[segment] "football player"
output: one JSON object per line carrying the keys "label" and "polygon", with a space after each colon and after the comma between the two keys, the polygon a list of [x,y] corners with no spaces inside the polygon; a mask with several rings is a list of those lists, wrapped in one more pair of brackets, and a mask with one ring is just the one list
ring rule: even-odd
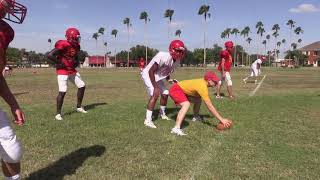
{"label": "football player", "polygon": [[141,73],[142,71],[145,67],[145,61],[143,57],[142,56],[139,60],[139,66]]}
{"label": "football player", "polygon": [[251,74],[245,78],[243,80],[244,83],[247,83],[247,81],[251,76],[251,78],[254,77],[255,79],[255,84],[257,84],[257,79],[258,77],[261,73],[261,65],[265,60],[266,62],[266,58],[267,57],[263,56],[262,57],[254,61],[251,66]]}
{"label": "football player", "polygon": [[169,52],[158,52],[150,62],[143,70],[141,74],[149,96],[150,96],[147,106],[146,117],[144,122],[145,126],[152,128],[157,128],[152,121],[152,114],[156,103],[159,96],[161,96],[160,103],[160,110],[159,114],[162,119],[170,120],[166,115],[165,111],[167,103],[169,92],[165,86],[163,79],[170,80],[170,76],[174,71],[174,69],[180,65],[180,61],[184,58],[186,49],[184,43],[179,40],[173,40],[169,46]]}
{"label": "football player", "polygon": [[227,85],[227,89],[229,96],[229,98],[234,99],[234,97],[232,91],[232,83],[230,71],[231,71],[232,64],[233,60],[232,59],[233,47],[233,43],[232,41],[229,41],[225,42],[225,47],[226,49],[221,51],[220,54],[221,61],[219,63],[218,67],[218,71],[220,71],[221,75],[221,79],[218,84],[217,87],[217,93],[216,98],[222,98],[220,95],[221,86],[224,81],[226,81]]}
{"label": "football player", "polygon": [[[23,153],[21,145],[11,127],[6,113],[0,110],[0,152],[2,168],[4,176],[6,176],[6,179],[12,180],[21,179],[20,174],[21,169],[20,164],[21,159]],[[0,62],[0,71],[2,72],[5,67],[6,63],[6,51],[10,42],[14,39],[14,31],[9,24],[4,21],[3,19],[16,23],[20,24],[24,21],[27,11],[26,7],[18,3],[14,0],[0,0]],[[10,90],[4,78],[2,73],[0,73],[0,95],[10,107],[15,120],[14,122],[18,125],[23,125],[25,121],[24,114],[14,96]]]}
{"label": "football player", "polygon": [[222,117],[221,116],[212,104],[211,100],[210,100],[208,87],[215,87],[219,83],[219,79],[214,73],[209,71],[204,76],[204,78],[188,80],[181,81],[175,84],[170,88],[169,93],[170,97],[172,98],[176,105],[181,107],[181,108],[177,115],[176,124],[174,128],[172,128],[171,133],[178,135],[186,135],[181,129],[181,125],[188,110],[190,106],[190,102],[194,104],[193,110],[194,114],[192,121],[197,121],[202,120],[199,114],[200,107],[203,100],[206,105],[207,109],[226,127],[230,127],[231,121]]}
{"label": "football player", "polygon": [[59,91],[57,98],[57,110],[55,118],[57,120],[63,120],[61,110],[63,103],[64,98],[67,91],[68,80],[77,86],[78,90],[77,95],[77,106],[76,111],[82,113],[87,113],[87,111],[81,106],[84,95],[85,89],[85,84],[81,78],[80,74],[77,72],[76,68],[79,64],[78,54],[80,50],[80,39],[81,39],[79,30],[75,28],[67,28],[65,36],[67,40],[60,40],[56,42],[54,49],[49,52],[48,57],[51,60],[56,64],[56,69]]}

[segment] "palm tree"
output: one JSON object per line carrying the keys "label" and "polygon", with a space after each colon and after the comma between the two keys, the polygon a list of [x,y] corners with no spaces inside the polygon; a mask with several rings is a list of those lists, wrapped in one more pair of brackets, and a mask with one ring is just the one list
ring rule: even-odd
{"label": "palm tree", "polygon": [[295,24],[296,22],[291,19],[287,21],[286,25],[290,27],[290,42],[292,45],[292,31],[295,26]]}
{"label": "palm tree", "polygon": [[293,49],[294,50],[296,50],[297,46],[297,44],[296,43],[292,43],[291,46]]}
{"label": "palm tree", "polygon": [[280,47],[281,46],[281,42],[279,40],[276,45],[278,46],[276,47]]}
{"label": "palm tree", "polygon": [[[113,29],[111,33],[112,36],[114,36],[115,41],[117,36],[118,30],[117,29]],[[117,67],[117,53],[116,55],[117,51],[116,53],[116,47],[115,49],[115,67]]]}
{"label": "palm tree", "polygon": [[299,45],[302,41],[302,39],[298,39],[298,40]]}
{"label": "palm tree", "polygon": [[104,34],[105,28],[101,27],[98,29],[98,33],[102,35]]}
{"label": "palm tree", "polygon": [[237,60],[237,44],[236,39],[237,41],[237,36],[240,32],[237,28],[233,28],[231,31],[231,34],[234,35],[235,35],[235,42],[234,40],[235,44],[235,48],[234,57],[235,63],[236,61],[238,65],[239,63]]}
{"label": "palm tree", "polygon": [[127,66],[129,69],[129,63],[130,55],[129,50],[130,52],[130,46],[129,42],[130,38],[130,28],[132,25],[130,22],[130,18],[126,17],[123,21],[123,24],[125,24],[127,28],[128,36],[128,45],[127,60]]}
{"label": "palm tree", "polygon": [[224,31],[222,32],[220,37],[223,39],[225,39],[227,36],[226,31]]}
{"label": "palm tree", "polygon": [[206,67],[206,37],[207,17],[210,18],[211,16],[211,14],[209,12],[210,6],[208,5],[204,5],[200,6],[200,7],[198,11],[198,15],[203,15],[205,21],[204,34],[204,53],[203,66]]}
{"label": "palm tree", "polygon": [[267,40],[263,40],[262,43],[264,46],[265,48],[265,54],[267,50],[266,49],[267,49],[266,44],[267,46]]}
{"label": "palm tree", "polygon": [[232,29],[230,28],[226,28],[225,31],[226,36],[229,40],[229,38],[231,34]]}
{"label": "palm tree", "polygon": [[[249,47],[250,45],[252,40],[249,36],[246,40],[248,44]],[[248,58],[247,57],[248,64],[251,64],[251,61],[250,63]]]}
{"label": "palm tree", "polygon": [[[250,28],[251,27],[247,26],[240,32],[240,36],[243,36],[243,38],[249,37],[248,36],[250,32]],[[244,53],[244,49],[242,52],[242,58],[243,60]]]}
{"label": "palm tree", "polygon": [[299,35],[305,32],[303,30],[301,27],[297,27],[294,31],[297,35]]}
{"label": "palm tree", "polygon": [[[107,49],[108,43],[106,42],[105,41],[103,45],[105,46],[106,50],[106,52],[105,56],[106,58],[108,53],[107,52],[108,52]],[[105,66],[106,68],[106,63],[107,59],[105,58]]]}
{"label": "palm tree", "polygon": [[52,41],[50,37],[48,40],[49,46],[49,50],[51,50],[52,45]]}
{"label": "palm tree", "polygon": [[168,18],[169,19],[168,24],[168,39],[170,39],[170,28],[172,19],[174,12],[174,10],[170,9],[168,9],[165,11],[164,18]]}
{"label": "palm tree", "polygon": [[[94,38],[96,42],[96,51],[98,48],[98,43],[97,43],[99,35],[98,33],[94,33],[92,36],[93,40]],[[98,54],[97,52],[96,58],[98,59]]]}
{"label": "palm tree", "polygon": [[[256,25],[257,33],[257,34],[261,36],[261,40],[262,42],[262,38],[263,34],[265,31],[263,23],[260,21],[259,22],[258,21]],[[260,48],[260,43],[258,43],[258,53],[256,54],[259,54],[260,49],[259,46]]]}
{"label": "palm tree", "polygon": [[175,36],[178,36],[180,38],[182,32],[179,28],[177,31],[176,29]]}
{"label": "palm tree", "polygon": [[145,26],[144,24],[144,28],[145,34],[144,32],[145,44],[145,49],[146,47],[145,51],[145,55],[146,65],[148,62],[148,58],[147,60],[148,55],[147,46],[148,48],[147,43],[147,26],[148,20],[150,23],[150,19],[147,12],[145,11],[144,11],[140,13],[140,15],[139,19],[144,20]]}

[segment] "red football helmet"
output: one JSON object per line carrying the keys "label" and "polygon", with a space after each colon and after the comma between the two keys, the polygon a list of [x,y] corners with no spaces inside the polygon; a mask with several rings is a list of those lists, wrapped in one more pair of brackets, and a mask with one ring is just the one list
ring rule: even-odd
{"label": "red football helmet", "polygon": [[184,43],[182,41],[178,40],[173,40],[170,44],[169,48],[169,52],[172,57],[176,60],[180,60],[184,57],[186,49]]}
{"label": "red football helmet", "polygon": [[79,30],[75,28],[68,28],[66,31],[65,37],[66,37],[69,42],[74,43],[80,43],[81,38]]}
{"label": "red football helmet", "polygon": [[19,3],[18,3],[14,0],[0,0],[0,14],[6,14],[4,18],[12,22],[20,24],[24,21],[27,12],[27,8],[23,5]]}

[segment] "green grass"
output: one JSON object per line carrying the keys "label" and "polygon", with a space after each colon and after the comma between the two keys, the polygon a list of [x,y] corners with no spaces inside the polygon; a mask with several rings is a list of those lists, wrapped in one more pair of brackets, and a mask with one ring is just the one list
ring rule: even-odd
{"label": "green grass", "polygon": [[[220,100],[211,99],[222,115],[233,120],[234,124],[232,129],[221,133],[215,130],[213,125],[218,122],[202,107],[201,112],[205,117],[205,122],[191,122],[191,112],[190,110],[184,124],[184,130],[189,136],[179,137],[170,134],[170,130],[174,125],[174,121],[156,120],[157,129],[151,129],[144,127],[143,123],[147,98],[143,83],[137,70],[128,70],[81,69],[80,72],[87,85],[84,103],[89,111],[88,115],[73,113],[76,99],[76,88],[70,84],[63,108],[65,121],[59,122],[54,120],[55,110],[55,98],[57,94],[57,86],[56,77],[53,69],[38,70],[16,70],[7,80],[26,114],[28,121],[24,127],[15,127],[17,135],[23,143],[25,151],[22,167],[22,174],[24,178],[33,179],[215,179],[320,179],[320,77],[320,69],[266,69],[261,70],[268,75],[255,96],[249,97],[249,93],[255,88],[254,84],[242,84],[241,79],[248,73],[248,69],[237,69],[232,72],[235,93],[237,100],[233,102],[226,99]],[[202,69],[185,68],[176,70],[175,77],[180,80],[202,77],[204,73]],[[170,99],[168,106],[169,116],[174,119],[176,115],[175,107]],[[1,105],[8,113],[8,107],[1,101]],[[211,90],[212,97],[215,90]]]}

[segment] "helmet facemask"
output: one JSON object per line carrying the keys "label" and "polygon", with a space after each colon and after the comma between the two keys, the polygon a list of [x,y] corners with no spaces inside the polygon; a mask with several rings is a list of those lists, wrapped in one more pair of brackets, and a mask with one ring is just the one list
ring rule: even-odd
{"label": "helmet facemask", "polygon": [[27,8],[23,5],[19,3],[15,2],[15,0],[0,0],[0,11],[4,11],[6,14],[7,15],[3,18],[15,23],[22,24],[22,23],[24,20],[27,12]]}

